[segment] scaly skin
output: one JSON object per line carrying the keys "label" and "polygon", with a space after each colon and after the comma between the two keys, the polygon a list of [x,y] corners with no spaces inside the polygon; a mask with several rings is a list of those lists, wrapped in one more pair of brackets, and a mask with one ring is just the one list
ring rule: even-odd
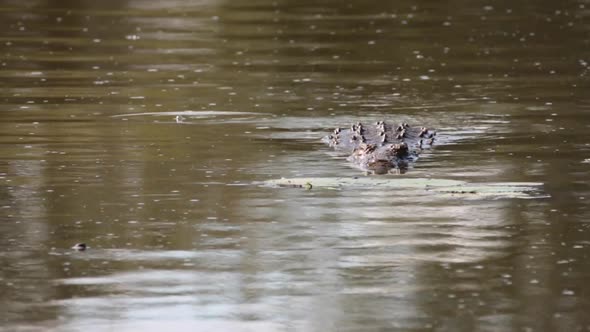
{"label": "scaly skin", "polygon": [[405,123],[394,125],[380,121],[371,125],[355,124],[349,129],[336,128],[331,135],[324,138],[327,143],[336,150],[350,155],[347,159],[361,169],[376,174],[387,174],[393,169],[399,169],[402,173],[407,167],[407,162],[416,159],[419,153],[424,147],[433,143],[436,132],[424,127],[412,127]]}

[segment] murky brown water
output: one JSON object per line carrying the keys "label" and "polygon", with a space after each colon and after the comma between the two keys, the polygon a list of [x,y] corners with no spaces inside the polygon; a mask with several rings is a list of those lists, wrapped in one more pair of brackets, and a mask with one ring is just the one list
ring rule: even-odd
{"label": "murky brown water", "polygon": [[[590,78],[590,5],[587,1],[449,2],[376,1],[3,1],[0,6],[0,233],[0,319],[2,331],[408,331],[590,331],[590,204]],[[319,141],[333,127],[386,118],[437,127],[443,142],[423,155],[403,177],[452,179],[476,182],[542,182],[546,198],[517,199],[427,195],[417,190],[310,190],[256,186],[253,182],[284,177],[364,176]],[[69,249],[75,242],[86,242],[91,248],[83,253]]]}

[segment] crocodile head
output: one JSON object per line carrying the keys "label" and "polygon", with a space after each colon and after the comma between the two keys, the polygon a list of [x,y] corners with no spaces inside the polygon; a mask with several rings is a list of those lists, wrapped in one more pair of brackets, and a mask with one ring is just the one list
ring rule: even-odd
{"label": "crocodile head", "polygon": [[424,145],[429,145],[433,143],[436,132],[425,127],[413,127],[406,123],[395,125],[388,124],[384,121],[378,121],[374,126],[357,123],[346,129],[337,128],[324,140],[336,150],[349,154],[348,160],[363,170],[379,174],[384,174],[395,168],[403,172],[407,168],[408,162],[414,159],[422,149]]}

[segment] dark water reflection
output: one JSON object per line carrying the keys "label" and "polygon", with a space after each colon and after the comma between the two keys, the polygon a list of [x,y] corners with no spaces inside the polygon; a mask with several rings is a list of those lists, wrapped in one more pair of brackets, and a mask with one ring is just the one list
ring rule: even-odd
{"label": "dark water reflection", "polygon": [[[588,187],[590,156],[589,121],[590,3],[583,1],[470,2],[292,1],[255,1],[244,2],[202,1],[3,1],[1,5],[0,138],[0,291],[2,331],[135,331],[139,330],[292,331],[500,331],[577,331],[589,329],[590,292]],[[251,183],[268,179],[304,176],[363,176],[319,141],[332,128],[360,120],[373,122],[384,118],[437,127],[441,137],[438,146],[426,152],[404,177],[456,179],[477,182],[541,182],[549,198],[501,199],[435,195],[413,190],[309,190],[268,188]],[[92,248],[83,253],[68,249],[82,240]]]}

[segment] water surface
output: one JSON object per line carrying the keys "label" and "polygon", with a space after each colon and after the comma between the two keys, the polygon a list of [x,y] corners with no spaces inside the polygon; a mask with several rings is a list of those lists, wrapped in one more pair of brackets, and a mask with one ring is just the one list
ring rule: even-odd
{"label": "water surface", "polygon": [[[239,331],[579,331],[590,329],[590,269],[587,264],[590,247],[589,174],[590,4],[583,1],[451,2],[313,1],[4,1],[0,6],[0,85],[0,277],[2,331],[143,331],[178,330]],[[385,177],[437,178],[479,182],[542,182],[545,196],[527,199],[427,195],[418,190],[311,190],[258,186],[259,181],[284,177],[365,176],[320,141],[333,127],[384,119],[437,128],[441,140],[404,174]],[[80,253],[69,248],[80,241],[91,247]]]}

